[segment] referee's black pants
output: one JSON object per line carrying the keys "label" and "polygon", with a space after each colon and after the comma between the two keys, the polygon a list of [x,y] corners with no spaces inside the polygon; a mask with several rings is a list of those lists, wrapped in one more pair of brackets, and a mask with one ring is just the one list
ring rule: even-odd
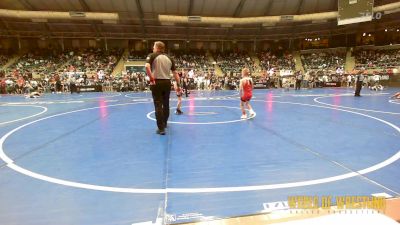
{"label": "referee's black pants", "polygon": [[150,88],[151,88],[154,105],[157,124],[159,130],[164,130],[167,125],[167,123],[169,116],[169,100],[171,89],[171,81],[168,79],[157,79],[155,83],[155,85],[151,85]]}
{"label": "referee's black pants", "polygon": [[362,81],[357,81],[356,84],[355,96],[360,96],[360,94],[362,87]]}
{"label": "referee's black pants", "polygon": [[301,80],[296,80],[296,85],[295,90],[300,90],[301,86]]}

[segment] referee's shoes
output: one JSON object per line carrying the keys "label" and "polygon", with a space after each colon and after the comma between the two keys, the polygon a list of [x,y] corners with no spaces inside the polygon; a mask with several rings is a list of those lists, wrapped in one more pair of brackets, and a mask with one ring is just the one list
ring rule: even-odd
{"label": "referee's shoes", "polygon": [[162,129],[158,129],[157,128],[156,133],[160,135],[165,135],[166,134],[165,129],[160,130]]}

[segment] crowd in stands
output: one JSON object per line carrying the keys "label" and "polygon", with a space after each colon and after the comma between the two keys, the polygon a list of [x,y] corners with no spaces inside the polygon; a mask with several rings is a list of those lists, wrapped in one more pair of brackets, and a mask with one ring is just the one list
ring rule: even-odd
{"label": "crowd in stands", "polygon": [[[98,86],[100,91],[115,91],[119,92],[132,91],[142,91],[149,90],[149,81],[147,76],[143,73],[127,73],[120,77],[106,76],[101,79],[98,77],[91,77],[85,78],[85,76],[75,73],[67,73],[60,76],[57,75],[53,77],[42,79],[35,79],[20,76],[16,79],[11,77],[6,77],[0,80],[0,93],[5,94],[26,94],[34,91],[52,93],[73,92],[71,84],[77,87],[78,92],[83,86]],[[354,86],[355,80],[355,75],[349,74],[322,74],[310,73],[302,74],[298,71],[296,74],[288,76],[281,76],[274,74],[263,76],[253,77],[255,84],[261,83],[267,88],[310,88],[325,87],[325,83],[338,83],[343,87],[350,87]],[[190,74],[191,71],[183,70],[181,74],[182,81],[189,90],[237,90],[240,78],[240,74],[227,74],[223,76],[205,76],[202,74]],[[367,88],[378,83],[384,75],[369,75],[364,80],[364,84]],[[0,78],[5,76],[0,73]]]}
{"label": "crowd in stands", "polygon": [[58,52],[51,50],[41,50],[33,51],[23,55],[5,71],[2,72],[1,81],[1,93],[13,93],[20,94],[32,91],[57,92],[70,91],[68,87],[72,83],[84,86],[95,85],[97,82],[103,84],[104,81],[109,80],[112,72],[121,55],[123,50],[119,49],[115,49],[108,51],[103,51],[99,49],[85,49],[85,50]]}
{"label": "crowd in stands", "polygon": [[[61,73],[61,76],[58,75],[46,77],[44,79],[18,76],[18,78],[10,77],[4,77],[0,79],[0,94],[27,94],[34,91],[49,93],[55,93],[78,92],[83,88],[92,87],[96,87],[96,90],[101,91],[144,91],[147,86],[147,81],[144,74],[134,73],[118,77],[114,77],[110,75],[105,76],[101,79],[97,76],[88,77],[84,74],[71,72]],[[73,91],[72,85],[75,89]]]}
{"label": "crowd in stands", "polygon": [[213,64],[206,55],[206,52],[200,50],[198,51],[192,51],[188,52],[184,51],[173,51],[169,54],[174,60],[176,68],[180,69],[193,70],[197,72],[198,73],[210,73],[214,71],[214,66]]}
{"label": "crowd in stands", "polygon": [[[327,52],[323,51],[300,55],[306,71],[303,75],[299,72],[288,74],[280,74],[280,70],[290,70],[295,71],[295,63],[291,54],[286,52],[279,54],[270,51],[258,53],[262,70],[262,74],[251,56],[245,52],[215,53],[214,60],[204,52],[198,51],[185,52],[173,50],[170,54],[175,61],[177,69],[189,89],[208,90],[231,89],[237,89],[241,77],[240,69],[247,67],[252,71],[255,82],[266,84],[267,87],[292,87],[299,86],[308,88],[317,87],[323,87],[326,83],[333,82],[341,83],[341,86],[353,86],[355,77],[351,74],[347,74],[342,70],[336,70],[344,67],[345,59],[345,52]],[[123,53],[123,49],[114,49],[107,51],[96,49],[86,49],[82,50],[72,50],[63,52],[45,51],[35,51],[24,54],[12,65],[0,73],[0,93],[19,94],[35,91],[51,92],[58,93],[71,91],[71,84],[81,87],[86,86],[100,86],[100,90],[107,91],[143,91],[148,89],[148,77],[142,72],[128,71],[113,77],[112,72]],[[365,68],[387,68],[393,66],[400,66],[400,50],[373,51],[362,50],[355,53],[357,66]],[[137,60],[144,61],[145,52],[131,52]],[[365,80],[367,86],[377,82],[376,76],[370,76]],[[218,65],[223,71],[222,76],[217,76],[214,69]],[[3,65],[8,61],[9,57],[0,55],[0,61]]]}
{"label": "crowd in stands", "polygon": [[216,62],[216,64],[220,67],[224,74],[233,73],[240,73],[242,68],[246,67],[250,69],[251,73],[257,70],[254,60],[247,52],[243,51],[239,51],[237,52],[219,52],[215,53],[214,58]]}
{"label": "crowd in stands", "polygon": [[69,70],[73,70],[79,72],[85,72],[89,76],[94,75],[100,71],[105,75],[110,75],[112,72],[118,61],[122,55],[124,49],[112,49],[108,51],[104,51],[100,49],[87,49],[76,52],[71,52],[70,54],[72,58],[69,63]]}
{"label": "crowd in stands", "polygon": [[356,64],[355,68],[358,69],[364,68],[365,69],[374,69],[378,68],[383,69],[388,69],[400,66],[400,49],[394,49],[390,50],[363,50],[355,51],[354,54],[356,62]]}
{"label": "crowd in stands", "polygon": [[319,51],[321,52],[311,53],[305,53],[301,54],[301,60],[303,64],[304,69],[307,71],[328,71],[326,72],[342,70],[343,72],[345,64],[346,52],[344,51],[329,52]]}
{"label": "crowd in stands", "polygon": [[[275,75],[269,76],[262,76],[255,79],[255,83],[262,83],[268,88],[283,88],[287,89],[292,88],[300,89],[301,88],[305,88],[309,89],[311,88],[334,87],[354,87],[355,85],[356,76],[353,74],[319,74],[312,72],[303,74],[298,70],[294,75],[286,76],[279,76]],[[373,75],[365,75],[365,79],[363,81],[363,85],[366,87],[371,87],[380,84],[381,80],[386,79],[388,79],[388,76],[383,74],[375,74]]]}
{"label": "crowd in stands", "polygon": [[127,61],[144,61],[149,53],[150,52],[144,51],[140,51],[130,50],[127,58]]}
{"label": "crowd in stands", "polygon": [[70,57],[67,52],[60,52],[49,50],[38,50],[34,51],[31,51],[23,55],[15,62],[9,67],[8,66],[8,71],[12,72],[15,76],[27,74],[52,74],[56,72],[62,65],[68,61]]}
{"label": "crowd in stands", "polygon": [[260,61],[261,66],[263,70],[267,70],[268,71],[272,69],[276,70],[274,71],[281,70],[295,70],[295,62],[292,54],[286,51],[281,50],[277,51],[272,51],[268,50],[270,51],[264,51],[260,52],[257,54]]}

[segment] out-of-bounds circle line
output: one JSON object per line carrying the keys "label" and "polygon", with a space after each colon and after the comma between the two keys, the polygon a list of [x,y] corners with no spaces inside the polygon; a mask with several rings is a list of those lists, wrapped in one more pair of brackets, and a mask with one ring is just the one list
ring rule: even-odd
{"label": "out-of-bounds circle line", "polygon": [[132,94],[136,94],[134,93],[127,93],[129,94],[125,94],[124,97],[132,99],[145,99],[152,98],[151,93],[148,94],[151,96],[131,96]]}
{"label": "out-of-bounds circle line", "polygon": [[[239,92],[238,91],[234,91],[237,93],[226,95],[212,96],[206,97],[208,96],[198,96],[196,97],[203,98],[219,98],[230,97],[234,97],[239,95]],[[199,92],[197,93],[208,92],[206,91],[196,90],[192,91],[194,90],[190,90],[190,92],[196,92],[194,93]]]}
{"label": "out-of-bounds circle line", "polygon": [[188,115],[195,116],[207,116],[212,115],[216,115],[219,113],[213,112],[196,112],[194,113],[188,113]]}
{"label": "out-of-bounds circle line", "polygon": [[[224,124],[229,123],[240,122],[254,118],[256,115],[256,114],[252,116],[245,119],[240,119],[224,121],[208,122],[186,122],[172,121],[168,121],[168,123],[179,124],[198,125],[203,125],[220,124]],[[203,108],[220,108],[218,107],[226,108],[239,109],[239,110],[241,109],[237,107],[221,106],[196,106],[193,108],[198,108],[196,107]],[[147,114],[147,118],[151,120],[156,121],[156,119],[150,116],[156,112],[154,111],[152,111]],[[181,108],[184,108],[189,107],[187,106],[183,107]]]}
{"label": "out-of-bounds circle line", "polygon": [[322,102],[317,99],[332,97],[340,96],[344,96],[342,95],[331,95],[333,96],[320,97],[314,98],[314,102],[324,105],[325,105],[337,108],[342,108],[346,109],[357,110],[369,112],[379,113],[395,115],[400,115],[400,113],[393,112],[381,111],[368,109],[358,108],[343,106],[331,104]]}
{"label": "out-of-bounds circle line", "polygon": [[[400,151],[383,161],[379,163],[364,169],[339,175],[335,176],[317,179],[294,182],[262,185],[227,187],[194,188],[166,188],[160,189],[138,188],[127,188],[104,186],[81,183],[59,179],[32,172],[17,165],[4,153],[3,145],[7,137],[9,136],[18,130],[29,125],[46,119],[77,112],[100,108],[118,106],[123,105],[134,104],[136,103],[125,103],[99,107],[87,108],[63,113],[36,120],[18,127],[12,130],[2,137],[0,139],[0,158],[7,163],[7,166],[12,169],[23,174],[42,180],[53,183],[79,188],[111,192],[158,194],[173,193],[207,193],[230,192],[255,191],[260,190],[268,190],[286,188],[290,188],[313,185],[337,181],[366,174],[380,169],[391,164],[400,158]],[[333,107],[292,102],[255,100],[253,101],[266,102],[272,102],[306,106],[336,110],[346,112],[376,120],[385,124],[394,129],[400,133],[400,128],[393,124],[382,119],[376,117],[361,113]],[[225,99],[229,101],[233,99]]]}
{"label": "out-of-bounds circle line", "polygon": [[40,115],[46,112],[47,112],[48,108],[46,107],[34,105],[2,105],[4,108],[4,106],[7,107],[32,107],[41,108],[44,110],[36,114],[29,116],[13,120],[4,122],[0,122],[0,125],[8,124],[11,123],[27,119]]}
{"label": "out-of-bounds circle line", "polygon": [[103,106],[93,107],[75,110],[57,114],[41,118],[22,125],[10,131],[0,138],[0,158],[7,163],[13,163],[13,160],[6,156],[4,152],[3,145],[6,139],[7,138],[13,133],[25,127],[38,122],[48,119],[60,116],[74,113],[79,112],[86,111],[94,109],[98,109],[103,108],[118,106],[136,104],[143,103],[141,102],[137,102],[133,103],[125,103]]}
{"label": "out-of-bounds circle line", "polygon": [[[113,94],[101,96],[93,97],[86,97],[74,99],[69,98],[71,99],[68,99],[72,101],[77,100],[88,100],[93,99],[106,98],[110,98],[117,97],[123,95],[120,93],[116,93],[118,94]],[[58,101],[66,101],[64,100],[55,100],[55,102]]]}

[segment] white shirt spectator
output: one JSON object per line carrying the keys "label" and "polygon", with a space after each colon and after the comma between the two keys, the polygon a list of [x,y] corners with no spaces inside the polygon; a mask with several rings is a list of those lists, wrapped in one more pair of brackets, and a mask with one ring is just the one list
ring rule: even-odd
{"label": "white shirt spectator", "polygon": [[336,74],[338,74],[342,75],[344,71],[343,68],[339,67],[336,69]]}
{"label": "white shirt spectator", "polygon": [[6,85],[12,85],[14,82],[10,79],[8,79],[5,81]]}
{"label": "white shirt spectator", "polygon": [[352,81],[352,77],[353,76],[349,75],[347,77],[347,82],[351,82]]}
{"label": "white shirt spectator", "polygon": [[328,76],[327,75],[323,75],[323,82],[328,82]]}
{"label": "white shirt spectator", "polygon": [[99,70],[101,71],[98,71],[97,75],[99,80],[103,80],[104,75],[104,71],[103,70]]}
{"label": "white shirt spectator", "polygon": [[310,80],[310,74],[307,72],[305,75],[304,80],[306,81]]}
{"label": "white shirt spectator", "polygon": [[30,81],[30,82],[33,88],[36,88],[38,85],[37,81],[34,80]]}
{"label": "white shirt spectator", "polygon": [[194,71],[192,70],[191,69],[188,73],[189,78],[193,78],[194,74]]}

